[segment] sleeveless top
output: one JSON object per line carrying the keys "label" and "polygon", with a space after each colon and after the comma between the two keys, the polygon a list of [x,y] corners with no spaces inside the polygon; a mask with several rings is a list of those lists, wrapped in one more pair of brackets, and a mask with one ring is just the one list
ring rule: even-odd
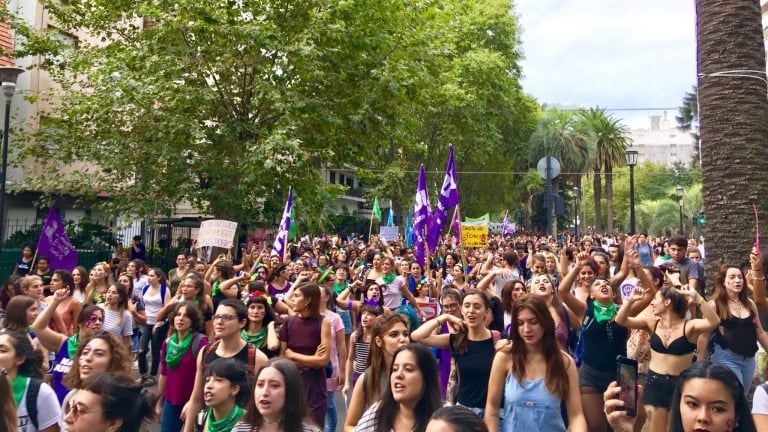
{"label": "sleeveless top", "polygon": [[653,351],[662,354],[667,354],[681,356],[693,353],[696,348],[696,344],[690,342],[685,335],[685,330],[688,320],[684,320],[683,331],[683,335],[670,342],[668,346],[665,347],[662,340],[656,332],[656,329],[660,320],[658,320],[650,337],[650,346]]}
{"label": "sleeveless top", "polygon": [[505,378],[503,417],[500,431],[506,432],[519,431],[532,431],[565,432],[566,428],[561,413],[561,400],[553,395],[546,387],[544,377],[533,380],[522,379],[522,386],[511,372]]}
{"label": "sleeveless top", "polygon": [[555,336],[562,349],[568,349],[568,338],[570,327],[567,312],[563,313],[565,314],[560,314],[560,320],[555,328]]}
{"label": "sleeveless top", "polygon": [[[626,350],[628,334],[627,328],[619,325],[612,319],[601,324],[594,320],[585,330],[582,326],[582,331],[584,339],[584,350],[583,363],[592,368],[608,372],[616,370],[616,358],[620,355],[626,357]],[[593,308],[592,300],[587,307]]]}
{"label": "sleeveless top", "polygon": [[70,371],[72,364],[72,360],[69,355],[68,348],[68,341],[65,341],[60,348],[55,357],[51,374],[52,376],[52,386],[57,396],[60,403],[62,403],[70,390],[62,383],[64,375]]}
{"label": "sleeveless top", "polygon": [[[231,357],[221,357],[216,353],[216,349],[213,349],[210,353],[204,352],[203,357],[203,362],[202,367],[203,371],[210,363],[219,358],[230,358],[242,363],[247,367],[250,367],[248,355],[249,344],[247,342],[242,349],[238,353]],[[204,350],[207,351],[210,345],[217,342],[212,342],[208,344]]]}
{"label": "sleeveless top", "polygon": [[[749,317],[745,318],[739,318],[731,316],[723,320],[721,318],[720,326],[725,331],[721,334],[719,326],[713,334],[714,342],[722,347],[730,350],[746,357],[753,357],[758,350],[757,343],[757,332],[754,322],[754,316],[751,311]],[[716,303],[716,311],[719,315],[719,309]]]}

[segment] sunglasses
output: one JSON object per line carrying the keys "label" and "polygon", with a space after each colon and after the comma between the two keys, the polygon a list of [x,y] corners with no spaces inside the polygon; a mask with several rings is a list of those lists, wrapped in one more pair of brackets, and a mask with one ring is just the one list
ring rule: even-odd
{"label": "sunglasses", "polygon": [[95,413],[101,412],[101,410],[90,410],[82,404],[78,403],[71,399],[66,406],[66,415],[71,415],[76,420],[85,415]]}

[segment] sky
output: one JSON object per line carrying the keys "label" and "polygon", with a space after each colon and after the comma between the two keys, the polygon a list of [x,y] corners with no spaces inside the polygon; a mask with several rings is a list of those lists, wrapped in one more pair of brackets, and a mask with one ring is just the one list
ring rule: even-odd
{"label": "sky", "polygon": [[[696,80],[695,0],[513,0],[522,30],[524,90],[542,103],[570,106],[588,107],[599,106],[610,109],[641,108],[668,108],[668,117],[672,123],[685,92],[690,91]],[[625,124],[632,128],[649,128],[649,115],[661,115],[663,111],[612,111],[613,115],[624,120]]]}

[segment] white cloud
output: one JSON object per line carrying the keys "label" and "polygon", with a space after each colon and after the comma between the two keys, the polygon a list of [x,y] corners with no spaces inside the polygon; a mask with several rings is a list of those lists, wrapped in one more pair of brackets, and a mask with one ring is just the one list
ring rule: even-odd
{"label": "white cloud", "polygon": [[[524,89],[543,103],[614,108],[644,108],[671,107],[673,116],[685,92],[690,90],[696,79],[695,13],[693,1],[664,0],[516,0],[515,5],[522,29]],[[646,126],[647,112],[618,111],[614,113],[632,126]]]}

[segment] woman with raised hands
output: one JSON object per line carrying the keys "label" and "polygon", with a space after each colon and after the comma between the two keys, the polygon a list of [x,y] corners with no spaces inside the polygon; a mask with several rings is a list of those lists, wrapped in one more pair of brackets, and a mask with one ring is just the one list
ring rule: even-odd
{"label": "woman with raised hands", "polygon": [[[458,386],[457,403],[472,409],[478,416],[483,417],[486,404],[488,380],[494,355],[495,345],[501,334],[489,330],[486,324],[491,314],[491,302],[486,293],[472,288],[463,296],[461,306],[462,319],[450,313],[444,313],[432,320],[428,321],[412,334],[412,340],[437,349],[450,349],[451,355],[455,362],[458,373]],[[441,327],[443,323],[448,323],[455,331],[445,334],[435,334],[435,330]]]}
{"label": "woman with raised hands", "polygon": [[71,337],[51,330],[48,324],[58,305],[69,297],[69,291],[66,287],[55,291],[48,308],[38,315],[32,326],[40,343],[50,351],[56,353],[51,370],[53,388],[61,403],[69,390],[63,382],[64,377],[72,367],[72,359],[83,340],[100,331],[104,318],[104,313],[102,309],[94,305],[83,307],[77,318],[76,331]]}
{"label": "woman with raised hands", "polygon": [[[50,288],[52,293],[62,288],[67,288],[70,294],[67,299],[59,303],[56,307],[56,312],[61,318],[66,329],[67,336],[72,336],[76,331],[76,323],[78,315],[82,309],[82,304],[73,296],[77,290],[77,286],[71,273],[65,270],[55,270],[51,278],[51,284]],[[52,303],[52,296],[46,299],[46,304]]]}
{"label": "woman with raised hands", "polygon": [[205,293],[205,283],[201,276],[194,273],[190,273],[181,281],[177,295],[164,305],[163,309],[158,312],[157,319],[159,323],[163,324],[175,306],[179,303],[192,302],[199,308],[203,316],[204,326],[204,332],[209,340],[213,340],[214,336],[213,321],[213,305],[211,297]]}
{"label": "woman with raised hands", "polygon": [[[758,349],[758,342],[764,349],[768,350],[768,337],[763,328],[759,318],[756,304],[749,296],[741,268],[733,264],[725,264],[720,267],[715,283],[715,290],[709,302],[710,307],[714,308],[720,320],[719,326],[713,330],[711,360],[725,365],[735,373],[743,387],[748,391],[756,368],[755,355]],[[699,336],[698,347],[699,359],[706,359],[709,353],[710,333]]]}
{"label": "woman with raised hands", "polygon": [[[590,284],[589,297],[583,301],[571,292],[571,284],[586,266],[591,268],[589,256],[582,252],[577,257],[577,263],[563,279],[558,288],[559,294],[565,304],[582,322],[579,346],[576,351],[576,362],[580,363],[579,382],[582,405],[589,430],[601,432],[607,430],[607,422],[603,408],[602,395],[609,383],[615,379],[617,366],[616,359],[619,355],[626,356],[627,347],[628,329],[614,321],[619,308],[614,301],[614,291],[609,281],[603,278],[597,278]],[[656,294],[655,287],[648,272],[643,269],[637,251],[633,248],[627,248],[628,252],[625,256],[625,262],[637,275],[644,290],[642,299],[625,306],[629,308],[629,315],[636,315],[648,305]]]}
{"label": "woman with raised hands", "polygon": [[[651,358],[646,380],[643,402],[650,424],[651,430],[662,430],[666,427],[672,395],[680,374],[692,364],[694,354],[698,337],[715,329],[720,321],[714,309],[706,303],[696,290],[688,286],[666,287],[657,292],[651,304],[653,314],[649,317],[637,318],[630,316],[628,306],[643,299],[642,289],[635,289],[616,316],[616,322],[628,328],[644,330],[650,334]],[[703,318],[686,320],[686,314],[694,304],[700,308]]]}

